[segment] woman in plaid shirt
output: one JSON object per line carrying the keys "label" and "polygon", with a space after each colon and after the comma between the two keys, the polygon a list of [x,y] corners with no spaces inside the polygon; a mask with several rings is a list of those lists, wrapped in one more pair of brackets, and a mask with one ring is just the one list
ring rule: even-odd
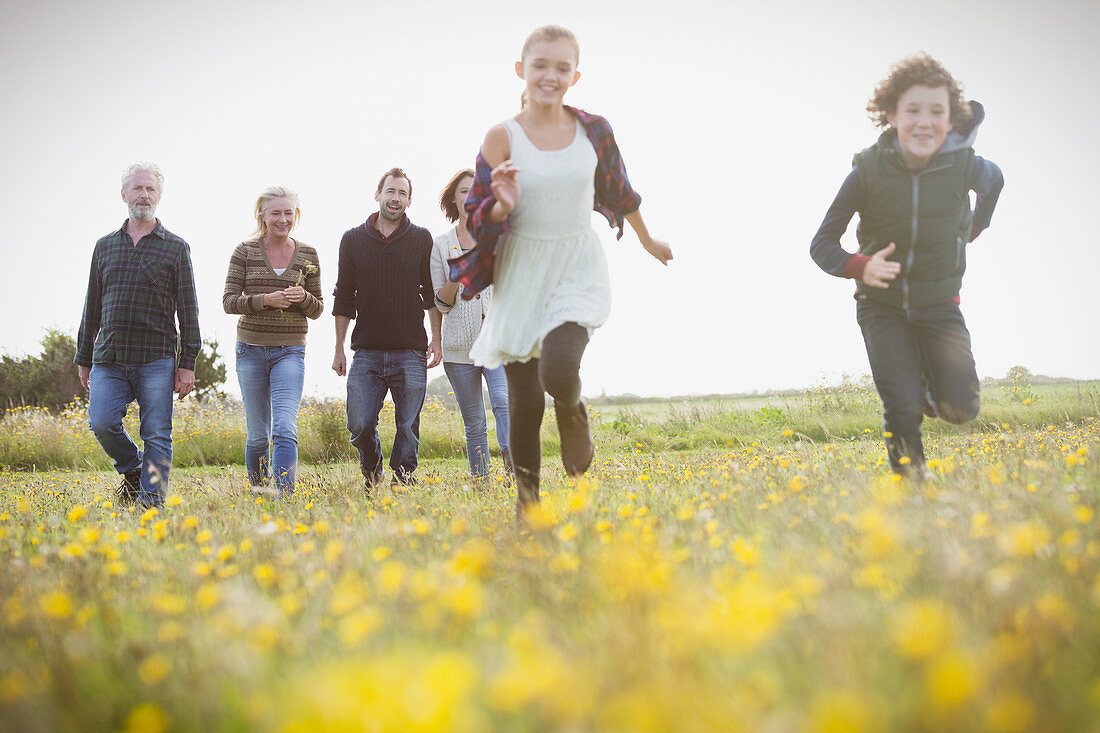
{"label": "woman in plaid shirt", "polygon": [[591,464],[594,448],[580,391],[579,364],[591,333],[606,321],[610,306],[609,278],[602,248],[589,220],[593,208],[605,216],[621,237],[624,219],[630,223],[646,251],[666,266],[672,255],[669,245],[650,236],[639,211],[640,197],[631,187],[610,127],[605,119],[563,104],[564,93],[578,80],[579,45],[571,32],[555,25],[537,28],[526,40],[515,72],[526,83],[524,107],[519,114],[489,129],[477,160],[474,185],[466,201],[468,227],[477,244],[473,250],[450,262],[451,280],[463,284],[462,298],[471,299],[488,284],[494,284],[493,306],[470,353],[476,365],[491,368],[504,364],[511,408],[510,441],[518,491],[517,514],[521,518],[527,505],[538,501],[541,454],[540,430],[545,404],[544,391],[553,397],[565,470],[570,476],[581,476]]}

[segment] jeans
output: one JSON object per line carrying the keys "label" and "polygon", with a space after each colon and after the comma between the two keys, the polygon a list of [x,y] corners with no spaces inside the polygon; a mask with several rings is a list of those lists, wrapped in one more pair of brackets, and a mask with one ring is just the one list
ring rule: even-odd
{"label": "jeans", "polygon": [[[120,474],[141,468],[140,490],[137,499],[140,505],[161,506],[168,481],[172,458],[172,419],[176,364],[174,357],[165,357],[139,366],[123,366],[111,364],[93,364],[90,374],[89,420],[92,431]],[[144,450],[139,450],[122,426],[129,404],[136,399],[139,407],[139,431]]]}
{"label": "jeans", "polygon": [[920,426],[926,410],[952,424],[962,424],[976,418],[980,405],[980,388],[972,353],[970,336],[958,305],[950,303],[906,310],[859,298],[857,305],[857,320],[862,330],[874,381],[884,406],[884,427],[888,434],[886,445],[891,466],[896,472],[923,471],[925,462]]}
{"label": "jeans", "polygon": [[298,454],[297,419],[304,383],[304,346],[257,346],[236,342],[236,369],[245,410],[247,431],[245,461],[250,483],[255,486],[266,484],[270,476],[269,465],[275,477],[275,488],[281,493],[292,493],[294,489]]}
{"label": "jeans", "polygon": [[373,485],[381,480],[383,457],[377,429],[378,419],[387,391],[391,394],[395,409],[396,432],[390,456],[390,466],[396,480],[403,482],[410,481],[418,463],[420,413],[425,399],[427,379],[425,352],[417,349],[387,350],[360,349],[355,351],[347,379],[347,399],[348,429],[351,434],[351,443],[359,451],[361,471],[367,482]]}
{"label": "jeans", "polygon": [[496,420],[497,441],[502,452],[508,452],[509,410],[506,378],[502,367],[487,369],[472,364],[444,362],[443,366],[458,403],[464,424],[467,452],[471,474],[476,477],[486,476],[489,472],[489,455],[486,416],[482,391],[482,375],[488,388],[491,407]]}

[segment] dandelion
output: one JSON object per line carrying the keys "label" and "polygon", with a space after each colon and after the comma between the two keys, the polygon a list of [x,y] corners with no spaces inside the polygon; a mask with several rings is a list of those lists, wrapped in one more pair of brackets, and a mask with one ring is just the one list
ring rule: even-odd
{"label": "dandelion", "polygon": [[344,649],[351,649],[360,645],[364,639],[381,626],[382,614],[378,609],[373,607],[364,607],[343,617],[338,628],[338,635],[340,646]]}
{"label": "dandelion", "polygon": [[758,564],[760,559],[760,554],[757,548],[742,538],[737,538],[730,546],[731,554],[745,567],[750,568]]}
{"label": "dandelion", "polygon": [[929,666],[926,677],[926,688],[928,697],[935,709],[942,712],[951,712],[961,707],[972,699],[980,689],[981,669],[972,658],[958,651],[951,651],[935,659]]}
{"label": "dandelion", "polygon": [[158,653],[154,653],[143,660],[139,665],[137,670],[139,679],[145,684],[151,686],[160,682],[168,676],[172,669],[172,664],[170,659],[165,655]]}
{"label": "dandelion", "polygon": [[54,591],[43,596],[40,600],[40,607],[44,614],[49,617],[55,619],[64,619],[69,617],[73,611],[73,604],[69,595],[62,591]]}
{"label": "dandelion", "polygon": [[860,733],[869,729],[872,718],[867,706],[858,695],[845,691],[835,691],[822,696],[815,701],[811,712],[808,730],[814,733]]}
{"label": "dandelion", "polygon": [[164,593],[154,596],[151,602],[151,606],[154,611],[163,615],[176,616],[180,615],[187,609],[187,599],[183,596],[172,594]]}
{"label": "dandelion", "polygon": [[897,611],[890,624],[890,635],[896,649],[902,656],[917,659],[925,659],[943,650],[951,641],[953,634],[949,615],[945,606],[937,600],[927,599],[907,604]]}
{"label": "dandelion", "polygon": [[252,573],[258,584],[263,588],[270,588],[276,581],[276,574],[274,569],[270,564],[262,563],[253,567]]}
{"label": "dandelion", "polygon": [[1051,542],[1051,535],[1046,526],[1037,520],[1027,522],[1021,522],[1010,525],[998,536],[998,544],[1002,552],[1011,557],[1018,558],[1035,556],[1040,550]]}
{"label": "dandelion", "polygon": [[986,712],[986,722],[989,730],[999,733],[1013,733],[1030,729],[1036,716],[1036,710],[1034,704],[1022,694],[1015,692],[1000,695],[989,706]]}
{"label": "dandelion", "polygon": [[146,703],[134,708],[127,717],[126,727],[122,733],[164,733],[168,728],[169,720],[160,708],[155,703]]}
{"label": "dandelion", "polygon": [[220,593],[217,587],[210,582],[199,587],[195,594],[195,604],[198,609],[204,611],[208,610],[218,603],[220,599]]}
{"label": "dandelion", "polygon": [[30,683],[24,673],[20,670],[13,670],[0,678],[0,701],[11,704],[23,699],[30,693]]}

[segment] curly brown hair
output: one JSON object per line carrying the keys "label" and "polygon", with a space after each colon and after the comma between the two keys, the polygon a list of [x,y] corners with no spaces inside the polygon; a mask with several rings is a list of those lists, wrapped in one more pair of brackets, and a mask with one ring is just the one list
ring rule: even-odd
{"label": "curly brown hair", "polygon": [[891,68],[888,77],[876,86],[867,106],[867,112],[875,126],[884,128],[889,125],[886,115],[896,113],[900,97],[910,88],[917,85],[923,85],[934,88],[945,87],[950,101],[950,120],[953,125],[958,125],[970,119],[972,112],[969,104],[964,98],[962,84],[955,80],[942,64],[926,53],[922,52],[896,62]]}
{"label": "curly brown hair", "polygon": [[441,193],[439,202],[440,207],[448,221],[455,222],[460,218],[460,212],[458,207],[455,202],[455,195],[458,188],[462,181],[467,178],[475,178],[475,171],[467,168],[459,171],[453,175]]}

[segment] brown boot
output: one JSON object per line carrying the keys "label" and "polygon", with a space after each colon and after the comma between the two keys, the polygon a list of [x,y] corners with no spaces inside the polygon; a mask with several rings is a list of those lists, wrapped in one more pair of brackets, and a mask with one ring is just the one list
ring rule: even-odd
{"label": "brown boot", "polygon": [[563,408],[555,401],[554,405],[561,441],[561,450],[563,465],[568,476],[581,476],[589,469],[594,456],[594,446],[589,427],[587,412],[583,400],[574,408]]}
{"label": "brown boot", "polygon": [[539,503],[539,489],[540,477],[538,473],[517,466],[515,470],[515,480],[517,491],[516,512],[517,522],[522,523],[527,506]]}

